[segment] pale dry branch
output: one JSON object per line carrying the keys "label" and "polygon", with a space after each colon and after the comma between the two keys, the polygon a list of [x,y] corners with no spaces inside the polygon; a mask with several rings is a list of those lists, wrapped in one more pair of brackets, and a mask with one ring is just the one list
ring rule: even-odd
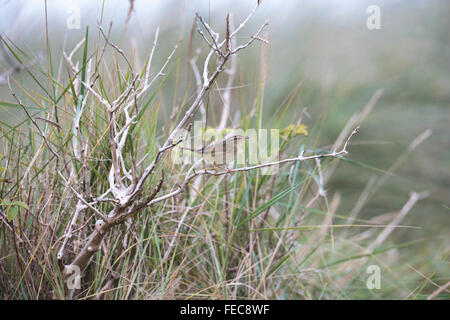
{"label": "pale dry branch", "polygon": [[[211,28],[197,12],[196,14],[197,30],[202,37],[205,42],[209,45],[212,50],[216,52],[216,53],[225,60],[225,56],[220,49],[219,45],[217,42],[219,38],[219,34],[213,31]],[[210,43],[202,31],[200,25],[198,24],[198,20],[199,20],[207,31],[209,35],[213,42],[213,44]]]}
{"label": "pale dry branch", "polygon": [[246,43],[230,51],[231,54],[235,54],[241,50],[245,49],[246,48],[252,44],[255,40],[260,39],[259,36],[259,35],[262,31],[268,24],[268,20],[265,21],[265,22],[260,28],[257,32],[256,35],[252,36],[250,40]]}
{"label": "pale dry branch", "polygon": [[[220,122],[217,130],[222,130],[226,128],[226,123],[230,113],[231,103],[231,94],[232,86],[237,66],[237,56],[232,54],[230,64],[231,64],[230,68],[225,71],[228,75],[226,86],[223,95],[223,107]],[[234,28],[234,24],[233,17],[228,16],[227,23],[227,32],[230,33]],[[234,37],[227,41],[227,52],[230,52],[232,48],[236,46],[236,38]]]}
{"label": "pale dry branch", "polygon": [[[174,197],[181,192],[193,178],[199,175],[195,170],[195,166],[188,171],[184,182],[173,191],[165,195],[155,198],[163,186],[164,174],[153,192],[139,202],[138,197],[143,194],[144,184],[148,177],[153,174],[165,153],[181,143],[186,137],[177,136],[183,128],[191,129],[191,121],[197,111],[203,104],[203,98],[218,76],[224,69],[226,63],[236,52],[251,44],[257,37],[266,24],[265,23],[244,47],[230,48],[224,53],[220,50],[225,43],[219,43],[219,33],[215,32],[204,20],[201,16],[197,15],[198,20],[211,38],[209,41],[198,24],[199,33],[211,49],[203,64],[203,78],[199,86],[199,92],[177,126],[173,129],[152,160],[142,171],[141,176],[137,175],[136,168],[144,167],[144,161],[151,153],[147,152],[142,159],[133,164],[131,170],[126,169],[124,152],[125,142],[129,134],[129,129],[136,119],[137,113],[137,100],[142,97],[158,78],[165,75],[165,71],[177,49],[176,45],[157,74],[150,81],[150,73],[151,63],[158,39],[159,29],[157,29],[149,58],[143,74],[143,81],[137,86],[138,77],[133,75],[132,80],[118,97],[110,103],[87,82],[83,81],[77,76],[77,80],[104,106],[108,114],[107,122],[109,130],[109,145],[111,149],[111,165],[109,173],[109,190],[97,198],[92,197],[93,201],[89,202],[71,186],[61,173],[60,175],[69,189],[74,193],[78,200],[79,208],[90,208],[102,218],[96,222],[96,228],[88,238],[83,248],[76,256],[70,265],[65,267],[63,273],[66,279],[72,266],[76,266],[83,270],[88,264],[93,254],[99,249],[103,239],[108,232],[114,225],[123,223],[134,214],[144,208]],[[107,44],[114,48],[125,60],[131,70],[131,66],[122,49],[111,42],[101,27],[98,27]],[[100,202],[108,202],[114,207],[106,217],[93,206]],[[214,70],[209,74],[209,64],[214,54],[219,58]],[[71,56],[64,55],[76,76],[78,70],[71,60]],[[232,32],[227,30],[226,43],[237,34],[236,29]],[[252,14],[237,28],[241,29]],[[124,123],[119,126],[119,117],[124,118]],[[130,111],[132,105],[136,106],[133,110],[134,114]],[[126,180],[132,181],[127,185]],[[197,72],[196,78],[200,78]],[[107,197],[111,193],[113,197]],[[72,233],[68,230],[68,236]]]}
{"label": "pale dry branch", "polygon": [[317,154],[309,156],[303,156],[303,154],[299,156],[294,158],[290,158],[277,161],[260,164],[252,166],[246,167],[237,168],[224,171],[216,172],[211,170],[207,170],[203,171],[203,174],[221,175],[234,172],[240,172],[253,170],[271,166],[278,165],[291,162],[295,162],[300,161],[300,162],[314,159],[318,159],[328,157],[332,157],[337,158],[344,155],[348,154],[347,148],[351,138],[360,131],[358,126],[352,132],[347,139],[345,143],[343,148],[339,151],[334,151],[329,153],[325,153]]}
{"label": "pale dry branch", "polygon": [[[202,84],[202,79],[197,65],[197,61],[199,56],[199,51],[198,49],[195,56],[191,58],[189,62],[194,73],[194,76],[196,80],[196,84],[199,91],[201,90]],[[204,124],[206,123],[206,109],[203,101],[201,101],[199,109],[201,116],[203,125]]]}
{"label": "pale dry branch", "polygon": [[[190,181],[196,177],[203,175],[210,175],[217,176],[229,174],[236,172],[242,172],[249,171],[271,166],[278,165],[291,162],[302,162],[310,160],[316,160],[322,158],[338,158],[348,153],[347,147],[352,137],[359,132],[359,127],[352,130],[352,132],[347,139],[343,147],[340,151],[336,152],[324,153],[307,156],[303,156],[303,153],[299,156],[294,158],[290,158],[272,162],[265,163],[253,166],[244,167],[226,170],[222,171],[204,170],[196,171],[195,168],[203,159],[201,159],[195,164],[191,167],[187,173],[184,181],[176,190],[169,193],[163,196],[154,199],[147,204],[150,206],[160,202],[174,197],[182,192],[185,187]],[[190,174],[191,170],[194,173]]]}
{"label": "pale dry branch", "polygon": [[74,227],[76,223],[80,213],[88,207],[85,205],[79,200],[76,206],[75,211],[71,220],[71,221],[67,227],[67,231],[65,232],[64,237],[63,243],[60,248],[57,255],[57,259],[60,260],[63,258],[64,254],[65,246],[66,246],[68,241],[73,235],[73,227]]}
{"label": "pale dry branch", "polygon": [[131,71],[132,71],[132,67],[128,59],[124,53],[122,49],[121,49],[109,40],[109,36],[108,36],[104,33],[103,28],[99,25],[98,27],[102,35],[107,43],[113,48],[123,57]]}
{"label": "pale dry branch", "polygon": [[150,55],[148,60],[146,69],[145,78],[144,87],[148,87],[149,86],[148,83],[150,75],[150,70],[153,57],[155,49],[157,44],[159,32],[159,27],[157,27],[153,44]]}
{"label": "pale dry branch", "polygon": [[[22,102],[17,96],[12,88],[8,78],[8,83],[10,91],[12,95],[25,112],[37,129],[51,153],[59,160],[61,159],[60,155],[54,150],[47,138],[47,137],[36,122],[34,118],[30,114],[25,106]],[[60,170],[55,170],[58,174],[63,180],[67,188],[69,188],[80,201],[87,206],[104,219],[106,219],[105,215],[102,213],[91,204],[83,198],[81,194],[80,194],[73,188],[68,180],[63,175]]]}

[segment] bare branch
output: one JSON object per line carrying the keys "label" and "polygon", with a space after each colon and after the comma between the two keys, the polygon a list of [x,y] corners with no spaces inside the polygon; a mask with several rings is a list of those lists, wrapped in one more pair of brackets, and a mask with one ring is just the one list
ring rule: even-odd
{"label": "bare branch", "polygon": [[[202,79],[197,65],[197,61],[199,54],[198,50],[196,54],[193,58],[191,58],[189,62],[194,73],[195,78],[198,91],[200,91],[202,86]],[[200,106],[200,111],[202,119],[202,123],[206,123],[206,109],[203,101],[201,101]]]}
{"label": "bare branch", "polygon": [[[193,179],[198,176],[203,175],[212,175],[217,176],[224,175],[235,172],[240,172],[249,171],[266,167],[271,166],[277,165],[290,162],[300,162],[328,157],[337,158],[348,153],[347,146],[350,140],[354,135],[358,133],[359,127],[356,127],[352,132],[348,138],[343,148],[338,152],[334,152],[318,154],[307,156],[300,155],[299,157],[286,159],[278,161],[266,163],[248,167],[243,167],[219,172],[211,170],[207,170],[195,171],[195,167],[204,159],[200,159],[187,173],[184,182],[180,185],[178,189],[170,193],[155,199],[154,199],[148,203],[148,207],[162,201],[169,199],[181,193],[185,186]],[[191,171],[194,171],[194,173],[190,174]]]}
{"label": "bare branch", "polygon": [[265,21],[265,22],[260,28],[255,35],[251,37],[251,38],[247,43],[236,48],[231,51],[231,54],[235,54],[241,50],[246,48],[254,42],[252,41],[259,40],[260,40],[259,35],[262,31],[268,24],[268,20]]}
{"label": "bare branch", "polygon": [[148,87],[148,84],[150,72],[151,64],[153,56],[157,43],[159,32],[159,27],[157,27],[153,44],[150,55],[148,61],[146,70],[145,77],[144,87]]}
{"label": "bare branch", "polygon": [[[220,122],[218,126],[218,130],[222,130],[225,129],[227,120],[229,116],[231,105],[231,94],[232,86],[237,66],[237,55],[231,55],[231,64],[230,68],[226,70],[227,75],[228,73],[228,78],[225,89],[223,95],[223,107]],[[234,22],[232,16],[227,15],[227,35],[229,38],[229,34],[234,28]],[[227,52],[231,52],[231,48],[236,46],[236,37],[227,40]]]}
{"label": "bare branch", "polygon": [[[220,49],[219,45],[217,42],[219,38],[219,34],[213,31],[211,28],[198,13],[196,13],[197,23],[197,29],[199,33],[203,38],[206,43],[211,47],[211,49],[215,51],[220,57],[225,58],[225,57],[221,50]],[[211,38],[213,42],[213,44],[210,43],[203,33],[199,25],[198,24],[198,19],[202,23],[204,27],[207,31]]]}
{"label": "bare branch", "polygon": [[106,42],[120,54],[124,59],[128,65],[131,71],[132,71],[132,67],[130,63],[127,58],[122,49],[121,49],[110,41],[108,36],[104,33],[103,28],[99,25],[98,27],[100,31]]}

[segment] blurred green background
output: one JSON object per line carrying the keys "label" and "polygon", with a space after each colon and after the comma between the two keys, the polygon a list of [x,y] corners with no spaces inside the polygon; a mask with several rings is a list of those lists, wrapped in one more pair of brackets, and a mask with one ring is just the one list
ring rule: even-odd
{"label": "blurred green background", "polygon": [[[360,112],[377,90],[382,89],[383,93],[361,126],[360,134],[352,141],[349,158],[366,166],[342,163],[327,185],[328,194],[340,193],[342,202],[339,211],[345,213],[352,209],[371,177],[382,175],[404,154],[393,175],[372,195],[359,215],[364,218],[399,210],[408,199],[410,191],[429,191],[431,196],[414,206],[403,224],[423,227],[419,230],[401,229],[394,231],[394,239],[398,242],[426,238],[426,242],[411,248],[405,261],[420,270],[420,264],[428,261],[448,279],[450,274],[448,255],[450,247],[450,108],[450,1],[324,1],[275,1],[265,0],[243,33],[250,35],[265,19],[269,18],[266,70],[267,75],[264,96],[264,127],[271,127],[273,114],[283,106],[283,101],[299,85],[298,91],[286,119],[296,119],[303,113],[303,121],[310,129],[308,144],[326,148],[332,145],[346,123],[354,113]],[[226,12],[231,12],[237,25],[254,6],[257,0],[223,1],[150,1],[136,0],[127,24],[130,2],[126,1],[77,1],[64,1],[48,0],[49,41],[53,58],[60,57],[62,47],[69,51],[84,35],[86,25],[90,26],[91,36],[98,36],[97,24],[102,23],[105,29],[113,19],[112,39],[130,55],[135,54],[135,65],[141,66],[151,47],[156,27],[160,26],[160,37],[155,62],[161,64],[174,45],[180,41],[178,79],[171,77],[165,86],[161,108],[162,117],[168,117],[188,91],[192,92],[195,81],[187,60],[191,27],[195,11],[201,13],[218,30],[223,30]],[[0,32],[33,56],[46,55],[45,8],[42,1],[0,1]],[[232,93],[233,110],[240,110],[243,104],[253,104],[261,69],[262,44],[258,43],[238,55],[238,70]],[[366,25],[368,15],[366,10],[369,5],[379,5],[381,12],[381,30],[369,30]],[[22,116],[18,110],[2,106],[0,110],[1,122],[18,123]],[[73,6],[80,9],[80,29],[68,29],[66,23]],[[404,155],[412,141],[428,128],[433,134],[412,152]],[[0,101],[13,101],[6,85],[0,86]],[[0,57],[0,65],[6,69],[12,68],[10,61],[3,53]],[[209,101],[210,110],[221,110],[220,98]],[[33,84],[23,71],[17,77],[27,84]],[[199,36],[195,34],[194,49],[200,45]],[[432,259],[437,251],[446,259]],[[237,41],[244,42],[249,39],[242,35]],[[202,44],[202,55],[208,49]],[[285,120],[282,127],[291,124]]]}

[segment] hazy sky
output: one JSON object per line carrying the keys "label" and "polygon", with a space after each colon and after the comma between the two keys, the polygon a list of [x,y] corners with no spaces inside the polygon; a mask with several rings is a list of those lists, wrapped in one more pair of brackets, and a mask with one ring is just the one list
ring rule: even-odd
{"label": "hazy sky", "polygon": [[[137,25],[141,29],[153,29],[158,24],[171,23],[180,21],[185,4],[187,15],[195,11],[206,12],[233,12],[238,15],[247,13],[255,4],[257,0],[221,0],[196,0],[192,1],[176,0],[135,0],[133,16],[130,22],[130,29]],[[0,32],[15,38],[21,38],[42,28],[44,20],[44,0],[0,0]],[[311,10],[325,14],[341,15],[356,10],[364,11],[365,6],[376,1],[354,0],[264,0],[258,14],[265,17],[275,14],[281,15],[289,13]],[[48,8],[49,24],[50,28],[64,28],[73,8],[79,8],[81,31],[86,24],[96,24],[100,16],[102,1],[84,0],[47,0]],[[115,25],[123,25],[126,19],[130,1],[124,0],[105,0],[104,21],[108,22],[113,18]]]}

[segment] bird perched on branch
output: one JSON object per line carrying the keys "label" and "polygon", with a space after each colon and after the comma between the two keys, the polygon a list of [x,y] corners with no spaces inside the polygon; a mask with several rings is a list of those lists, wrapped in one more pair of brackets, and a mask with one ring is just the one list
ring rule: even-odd
{"label": "bird perched on branch", "polygon": [[236,160],[237,151],[244,146],[244,142],[250,138],[248,136],[240,135],[232,135],[218,142],[212,143],[197,149],[194,149],[182,147],[182,149],[188,150],[196,153],[206,160],[214,166],[214,170],[216,170],[216,167],[223,168],[229,172],[232,170],[224,167],[225,166]]}

